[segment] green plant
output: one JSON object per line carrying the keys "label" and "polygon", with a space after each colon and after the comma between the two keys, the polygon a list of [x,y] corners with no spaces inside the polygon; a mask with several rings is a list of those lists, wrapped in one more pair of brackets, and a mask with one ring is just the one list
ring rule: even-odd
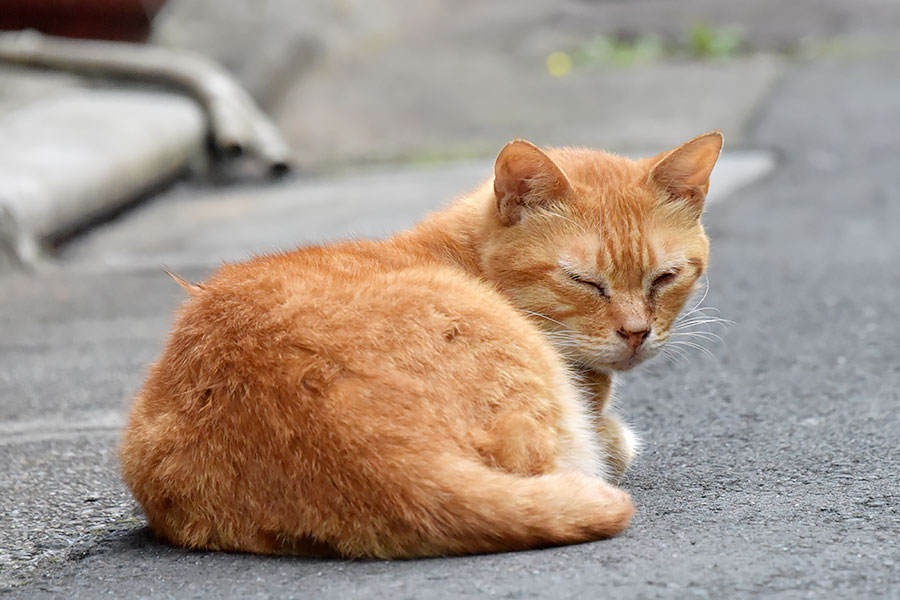
{"label": "green plant", "polygon": [[740,35],[734,30],[722,29],[717,29],[706,23],[697,23],[690,28],[687,38],[687,50],[692,56],[703,58],[723,58],[732,56],[740,50],[743,41]]}

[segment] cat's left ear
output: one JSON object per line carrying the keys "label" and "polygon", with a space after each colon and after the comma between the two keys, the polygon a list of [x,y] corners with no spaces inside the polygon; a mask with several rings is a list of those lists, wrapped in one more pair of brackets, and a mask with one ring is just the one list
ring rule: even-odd
{"label": "cat's left ear", "polygon": [[649,182],[657,187],[663,195],[664,202],[680,203],[692,218],[700,218],[709,185],[709,178],[722,149],[723,137],[721,131],[715,130],[699,136],[666,153],[658,156],[651,160],[652,167],[649,176]]}
{"label": "cat's left ear", "polygon": [[501,151],[495,163],[494,189],[497,205],[498,215],[502,223],[507,226],[513,225],[521,220],[527,208],[554,201],[564,196],[571,187],[568,179],[561,169],[539,148],[525,140],[517,139],[507,144]]}

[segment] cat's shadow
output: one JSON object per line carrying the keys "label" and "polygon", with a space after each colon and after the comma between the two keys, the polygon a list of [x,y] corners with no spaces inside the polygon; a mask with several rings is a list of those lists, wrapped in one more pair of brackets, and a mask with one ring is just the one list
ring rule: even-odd
{"label": "cat's shadow", "polygon": [[105,560],[109,560],[110,554],[131,559],[138,557],[155,560],[172,561],[190,560],[195,561],[217,560],[226,556],[232,561],[237,560],[253,562],[258,561],[286,561],[308,563],[320,563],[341,561],[341,559],[299,556],[274,556],[235,552],[228,552],[186,549],[173,546],[159,540],[147,524],[115,530],[95,540],[87,547],[75,552],[75,559],[80,560],[103,554]]}
{"label": "cat's shadow", "polygon": [[[258,567],[265,571],[282,567],[321,568],[327,564],[340,570],[352,564],[354,569],[369,573],[381,572],[386,568],[403,571],[425,565],[449,561],[464,564],[480,561],[485,555],[438,557],[425,557],[401,561],[374,559],[350,559],[335,557],[316,557],[296,555],[271,555],[187,549],[173,546],[159,540],[147,525],[141,525],[110,532],[80,552],[75,553],[74,560],[97,559],[107,563],[145,564],[148,569],[176,568],[188,565],[192,568],[208,565],[228,563],[236,567]],[[510,558],[521,557],[534,553],[561,551],[565,548],[498,553],[492,556]]]}

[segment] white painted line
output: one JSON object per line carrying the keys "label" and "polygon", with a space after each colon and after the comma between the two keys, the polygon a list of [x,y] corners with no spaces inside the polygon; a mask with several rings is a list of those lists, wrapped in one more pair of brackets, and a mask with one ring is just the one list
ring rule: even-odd
{"label": "white painted line", "polygon": [[710,178],[710,190],[707,200],[708,204],[715,203],[723,200],[742,187],[762,178],[774,168],[775,164],[774,157],[770,153],[762,152],[739,151],[728,153],[723,153],[716,166]]}

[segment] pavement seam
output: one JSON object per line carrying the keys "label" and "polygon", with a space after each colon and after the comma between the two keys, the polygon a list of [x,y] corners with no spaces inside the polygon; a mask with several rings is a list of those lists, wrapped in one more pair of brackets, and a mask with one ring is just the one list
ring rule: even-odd
{"label": "pavement seam", "polygon": [[57,419],[38,419],[26,421],[14,421],[0,422],[0,446],[35,442],[59,439],[70,439],[89,434],[113,434],[118,432],[125,423],[121,413],[109,411],[97,413],[93,418],[74,421],[70,420],[64,421]]}

